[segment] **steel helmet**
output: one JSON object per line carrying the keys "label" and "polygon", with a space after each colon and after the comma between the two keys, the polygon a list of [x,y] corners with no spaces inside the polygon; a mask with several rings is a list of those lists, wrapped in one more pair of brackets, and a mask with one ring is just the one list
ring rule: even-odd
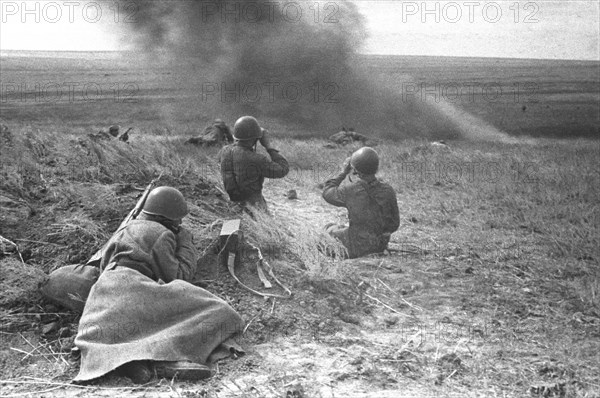
{"label": "steel helmet", "polygon": [[154,189],[150,192],[144,204],[142,212],[148,214],[162,216],[170,220],[180,220],[188,214],[187,204],[181,192],[173,187],[162,186]]}
{"label": "steel helmet", "polygon": [[369,147],[363,147],[358,150],[352,154],[350,162],[352,167],[360,173],[369,175],[374,174],[377,172],[379,164],[379,157],[377,153],[373,148]]}
{"label": "steel helmet", "polygon": [[251,116],[243,116],[238,119],[234,124],[233,133],[234,138],[238,140],[248,140],[257,139],[262,137],[262,130],[259,125],[257,120]]}

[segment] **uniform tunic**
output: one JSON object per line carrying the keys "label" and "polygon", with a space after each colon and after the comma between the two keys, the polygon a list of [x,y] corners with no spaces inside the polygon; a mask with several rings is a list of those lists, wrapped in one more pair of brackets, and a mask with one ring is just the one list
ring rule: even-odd
{"label": "uniform tunic", "polygon": [[266,208],[266,202],[262,194],[263,183],[265,178],[283,178],[289,173],[289,166],[287,160],[274,149],[267,149],[270,159],[263,155],[257,153],[250,148],[242,146],[237,142],[223,148],[219,155],[219,159],[224,186],[232,201],[246,203],[256,206]]}
{"label": "uniform tunic", "polygon": [[348,208],[349,227],[337,227],[329,228],[329,232],[341,241],[347,249],[350,258],[355,258],[371,253],[381,252],[386,249],[391,234],[399,228],[399,212],[395,192],[390,185],[382,182],[373,176],[365,179],[358,178],[352,183],[340,186],[347,174],[342,173],[336,177],[327,181],[324,186],[323,197],[327,202],[335,206]]}
{"label": "uniform tunic", "polygon": [[171,231],[157,222],[145,220],[133,220],[125,228],[114,235],[108,243],[102,257],[100,265],[103,270],[110,264],[115,262],[118,266],[131,268],[156,281],[161,280],[167,283],[177,279],[188,281],[193,279],[196,267],[197,255],[190,233],[183,228],[178,237]]}

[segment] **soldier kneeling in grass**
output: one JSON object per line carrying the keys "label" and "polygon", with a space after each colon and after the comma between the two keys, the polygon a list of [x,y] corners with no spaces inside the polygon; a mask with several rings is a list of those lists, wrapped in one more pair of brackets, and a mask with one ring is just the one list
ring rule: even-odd
{"label": "soldier kneeling in grass", "polygon": [[138,383],[145,383],[154,375],[171,378],[176,375],[181,378],[200,379],[211,376],[211,369],[206,365],[218,350],[236,347],[229,337],[241,330],[243,323],[237,312],[224,301],[205,290],[190,283],[195,274],[197,261],[197,252],[193,244],[192,233],[181,226],[182,220],[188,213],[186,201],[179,190],[169,187],[159,187],[150,192],[139,216],[113,235],[103,250],[100,266],[103,271],[89,293],[80,322],[75,344],[81,350],[81,367],[75,381],[85,381],[98,378],[114,370]]}
{"label": "soldier kneeling in grass", "polygon": [[[265,178],[283,178],[289,173],[289,166],[287,160],[272,146],[268,131],[260,126],[255,118],[250,116],[243,116],[236,121],[233,132],[234,144],[224,147],[219,154],[219,160],[224,187],[232,202],[240,203],[245,208],[247,204],[263,211],[268,211],[267,203],[262,193],[263,186]],[[269,157],[255,152],[258,141],[266,150]]]}
{"label": "soldier kneeling in grass", "polygon": [[[379,166],[379,158],[377,152],[369,147],[362,147],[345,160],[341,173],[336,177],[325,182],[322,196],[329,203],[335,206],[348,208],[349,226],[327,225],[327,231],[334,237],[341,241],[347,249],[350,259],[373,253],[383,252],[387,247],[392,233],[399,228],[399,213],[395,192],[391,186],[378,180],[375,176]],[[359,178],[343,186],[339,186],[351,172]]]}

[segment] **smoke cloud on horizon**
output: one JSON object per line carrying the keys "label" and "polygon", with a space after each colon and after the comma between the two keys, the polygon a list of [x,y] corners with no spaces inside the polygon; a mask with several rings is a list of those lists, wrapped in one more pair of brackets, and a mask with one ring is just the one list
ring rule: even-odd
{"label": "smoke cloud on horizon", "polygon": [[453,134],[443,114],[421,103],[401,101],[398,95],[384,85],[378,84],[370,72],[361,66],[358,53],[367,36],[364,18],[353,3],[345,0],[332,2],[277,1],[185,0],[137,0],[136,21],[128,25],[137,48],[157,62],[170,62],[193,63],[193,72],[180,79],[183,87],[198,91],[198,101],[194,109],[202,109],[206,98],[231,100],[221,102],[224,107],[237,112],[281,119],[310,129],[331,133],[341,126],[349,126],[373,136],[436,136]]}

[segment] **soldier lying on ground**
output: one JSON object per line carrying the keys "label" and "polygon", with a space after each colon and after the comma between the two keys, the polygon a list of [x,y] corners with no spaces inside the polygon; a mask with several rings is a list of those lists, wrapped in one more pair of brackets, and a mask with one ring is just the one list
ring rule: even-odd
{"label": "soldier lying on ground", "polygon": [[[347,250],[350,258],[355,258],[371,253],[383,252],[387,247],[391,234],[399,228],[399,212],[396,199],[396,194],[391,186],[382,182],[375,177],[379,164],[379,159],[376,151],[369,147],[364,147],[354,152],[352,156],[346,159],[341,172],[338,176],[325,182],[322,196],[329,203],[335,206],[348,208],[349,227],[329,224],[326,228],[328,232],[343,243]],[[356,181],[340,186],[350,172],[359,177]]]}
{"label": "soldier lying on ground", "polygon": [[361,141],[364,145],[368,139],[367,137],[354,131],[353,127],[347,130],[347,129],[342,126],[342,130],[339,132],[330,136],[329,139],[332,143],[340,145],[346,145],[356,141]]}
{"label": "soldier lying on ground", "polygon": [[219,119],[215,119],[212,125],[206,127],[202,135],[197,137],[193,137],[187,140],[186,143],[203,146],[221,145],[233,143],[233,138],[230,130],[223,120]]}
{"label": "soldier lying on ground", "polygon": [[[236,143],[224,147],[219,154],[219,159],[224,186],[229,196],[231,201],[237,202],[243,205],[251,205],[265,211],[267,210],[267,204],[262,194],[263,183],[265,178],[283,178],[289,173],[289,166],[287,161],[271,144],[268,131],[260,127],[257,120],[250,116],[243,116],[235,122],[233,134]],[[263,155],[256,153],[256,145],[258,140],[268,152],[270,159]]]}
{"label": "soldier lying on ground", "polygon": [[182,219],[189,213],[183,196],[176,188],[160,187],[150,192],[140,215],[112,236],[103,253],[101,263],[102,274],[92,288],[86,302],[80,322],[75,344],[81,351],[81,367],[75,381],[85,381],[95,379],[116,369],[121,374],[131,378],[136,383],[146,383],[155,372],[161,377],[171,377],[177,373],[180,378],[199,379],[209,377],[212,371],[206,365],[210,355],[242,327],[242,318],[224,301],[205,290],[190,283],[195,273],[197,255],[191,233],[181,226]]}

